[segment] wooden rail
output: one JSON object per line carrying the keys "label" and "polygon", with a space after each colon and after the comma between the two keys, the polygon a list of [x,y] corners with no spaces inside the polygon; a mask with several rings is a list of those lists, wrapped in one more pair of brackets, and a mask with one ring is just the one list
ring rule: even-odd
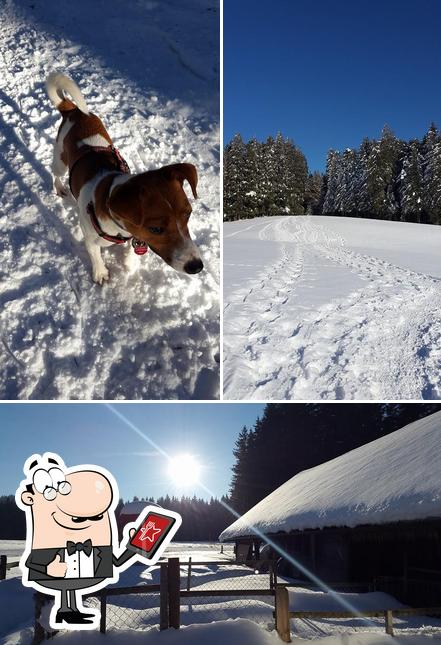
{"label": "wooden rail", "polygon": [[[344,582],[340,583],[336,582],[325,583],[332,591],[336,591],[337,589],[356,588],[362,588],[370,590],[373,590],[374,585],[370,582]],[[278,586],[282,586],[288,588],[306,588],[311,590],[316,589],[323,591],[323,588],[318,585],[313,584],[306,582],[299,581],[294,583],[291,582],[287,583],[282,582],[278,583]]]}
{"label": "wooden rail", "polygon": [[268,564],[268,572],[270,580],[270,587],[271,589],[275,587],[277,583],[277,574],[274,559],[264,559],[257,561],[250,561],[247,563],[238,563],[234,560],[211,561],[197,562],[193,561],[191,555],[188,560],[185,562],[180,561],[180,566],[188,566],[187,575],[186,590],[187,592],[191,590],[191,581],[192,567],[201,566],[226,566],[249,567],[254,568],[256,564]]}
{"label": "wooden rail", "polygon": [[257,596],[275,596],[275,589],[257,589],[253,590],[249,589],[228,589],[216,590],[216,589],[200,590],[194,589],[189,591],[181,590],[180,595],[182,598],[197,597],[211,597],[215,596],[228,597],[228,596],[245,597],[251,598]]}
{"label": "wooden rail", "polygon": [[156,592],[160,592],[160,585],[146,584],[136,586],[128,587],[109,587],[95,593],[91,594],[85,595],[85,597],[98,596],[106,595],[107,596],[126,595],[133,594],[144,594]]}
{"label": "wooden rail", "polygon": [[20,562],[19,561],[7,562],[7,556],[5,555],[0,555],[0,580],[5,579],[6,577],[6,571],[16,567],[19,566]]}
{"label": "wooden rail", "polygon": [[381,609],[369,611],[305,611],[289,611],[289,594],[286,586],[278,586],[276,589],[276,609],[275,613],[276,625],[276,629],[280,637],[283,642],[291,642],[291,636],[290,619],[297,618],[310,618],[314,619],[329,618],[363,618],[384,617],[385,621],[385,630],[387,634],[394,636],[393,625],[393,616],[414,615],[430,615],[441,614],[441,607],[429,607],[390,609]]}

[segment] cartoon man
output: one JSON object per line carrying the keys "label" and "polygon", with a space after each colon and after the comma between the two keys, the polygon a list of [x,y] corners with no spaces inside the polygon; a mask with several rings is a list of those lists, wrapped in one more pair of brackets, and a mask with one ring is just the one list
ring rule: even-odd
{"label": "cartoon man", "polygon": [[[118,580],[119,574],[138,558],[150,565],[157,561],[181,524],[181,516],[170,511],[158,512],[157,507],[146,507],[140,515],[136,523],[125,527],[122,543],[118,546],[116,540],[117,533],[115,507],[119,498],[117,485],[111,474],[103,468],[88,465],[66,468],[61,458],[53,453],[46,453],[42,456],[34,455],[27,460],[24,467],[26,480],[22,481],[16,493],[16,501],[19,507],[26,512],[27,528],[26,548],[20,563],[23,574],[23,584],[55,597],[55,603],[50,618],[50,625],[56,629],[93,629],[98,625],[99,613],[92,609],[85,610],[81,601],[83,593],[90,593]],[[153,536],[145,547],[139,539],[147,534]]]}

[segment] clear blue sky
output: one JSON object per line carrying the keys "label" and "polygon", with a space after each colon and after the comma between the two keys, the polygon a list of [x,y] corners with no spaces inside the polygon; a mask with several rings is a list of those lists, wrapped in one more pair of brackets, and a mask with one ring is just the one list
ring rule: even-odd
{"label": "clear blue sky", "polygon": [[[121,496],[126,500],[138,496],[157,497],[164,494],[208,496],[201,488],[177,490],[167,475],[167,461],[102,403],[84,404],[4,404],[0,405],[0,494],[13,494],[23,477],[23,463],[31,454],[49,451],[59,454],[68,466],[84,463],[97,464],[110,470],[117,480]],[[257,404],[143,404],[115,404],[114,407],[171,456],[185,453],[195,455],[203,468],[201,481],[218,496],[228,492],[233,461],[232,449],[236,438],[243,425],[252,426],[265,405]]]}
{"label": "clear blue sky", "polygon": [[279,131],[293,139],[306,155],[310,169],[324,170],[327,149],[341,149],[358,146],[364,136],[378,137],[384,124],[388,123],[397,136],[404,138],[422,137],[433,120],[441,127],[441,1],[430,0],[275,0],[271,2],[258,0],[224,0],[224,140],[228,141],[239,131],[246,140],[254,136],[261,140]]}

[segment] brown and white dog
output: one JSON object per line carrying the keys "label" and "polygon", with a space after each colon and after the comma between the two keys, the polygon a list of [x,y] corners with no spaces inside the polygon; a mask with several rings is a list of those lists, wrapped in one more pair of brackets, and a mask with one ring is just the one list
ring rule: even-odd
{"label": "brown and white dog", "polygon": [[[101,255],[101,248],[113,244],[132,243],[135,253],[142,254],[149,248],[176,270],[191,274],[200,272],[203,268],[199,250],[189,235],[188,222],[192,208],[183,189],[183,181],[187,180],[196,199],[197,173],[195,166],[188,163],[174,164],[136,175],[130,175],[127,165],[114,147],[111,139],[100,119],[88,111],[83,95],[75,82],[61,73],[53,73],[47,78],[46,87],[49,98],[63,116],[55,144],[52,169],[54,177],[54,187],[58,195],[64,197],[68,194],[60,178],[69,170],[69,187],[78,205],[81,227],[84,234],[85,244],[91,260],[94,281],[101,284],[110,277]],[[66,97],[67,92],[72,99]]]}

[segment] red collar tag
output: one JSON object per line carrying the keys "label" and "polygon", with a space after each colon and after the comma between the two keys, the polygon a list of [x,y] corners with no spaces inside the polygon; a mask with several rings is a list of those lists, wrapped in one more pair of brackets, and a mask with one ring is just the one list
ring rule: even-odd
{"label": "red collar tag", "polygon": [[132,238],[132,244],[135,254],[140,255],[144,255],[148,250],[148,245],[144,242],[138,239],[134,238]]}

